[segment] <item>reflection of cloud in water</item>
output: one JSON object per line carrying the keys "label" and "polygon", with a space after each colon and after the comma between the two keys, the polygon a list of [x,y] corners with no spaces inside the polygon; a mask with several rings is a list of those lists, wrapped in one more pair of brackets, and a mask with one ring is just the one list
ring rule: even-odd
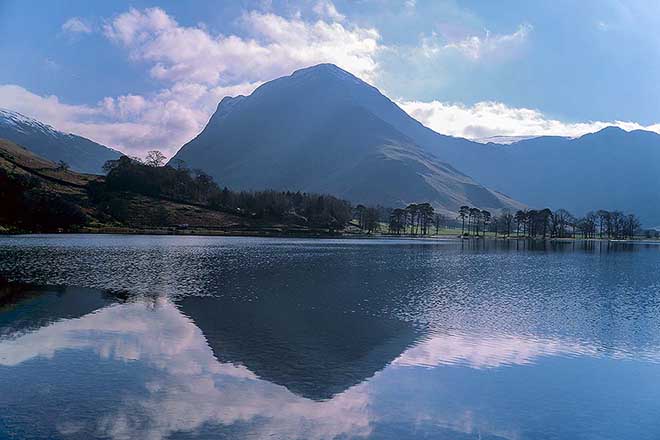
{"label": "reflection of cloud in water", "polygon": [[145,383],[146,390],[122,396],[121,406],[113,413],[103,416],[96,427],[84,427],[77,420],[62,420],[58,424],[61,434],[89,430],[118,439],[131,438],[162,438],[176,431],[193,431],[208,423],[230,425],[239,422],[248,422],[250,431],[258,437],[275,436],[279,438],[331,438],[339,435],[360,436],[370,433],[367,385],[358,385],[330,400],[318,402],[297,396],[285,388],[260,379],[243,366],[217,362],[201,331],[169,301],[160,300],[155,306],[143,303],[113,305],[80,318],[56,322],[31,333],[20,335],[0,342],[0,365],[13,366],[37,357],[52,357],[62,349],[92,349],[101,357],[129,362],[140,361],[159,372]]}
{"label": "reflection of cloud in water", "polygon": [[651,362],[660,362],[660,352],[653,348],[614,346],[604,347],[593,341],[588,342],[556,338],[544,338],[528,335],[519,335],[497,334],[491,335],[456,333],[435,333],[404,352],[391,365],[407,367],[415,366],[431,368],[442,365],[459,365],[477,369],[494,368],[511,365],[523,365],[534,364],[539,358],[549,356],[574,356],[607,357],[615,359],[633,359]]}
{"label": "reflection of cloud in water", "polygon": [[558,339],[548,339],[507,335],[484,336],[480,335],[450,334],[434,334],[405,352],[394,361],[392,365],[403,366],[413,366],[432,367],[443,365],[459,364],[473,368],[493,368],[508,365],[520,365],[531,364],[538,358],[543,356],[564,355],[597,355],[596,348],[574,342],[569,342]]}

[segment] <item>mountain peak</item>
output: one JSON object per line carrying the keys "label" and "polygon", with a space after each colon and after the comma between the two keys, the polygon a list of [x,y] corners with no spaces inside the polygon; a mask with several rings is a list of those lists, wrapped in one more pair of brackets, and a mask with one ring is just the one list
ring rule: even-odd
{"label": "mountain peak", "polygon": [[627,131],[617,126],[608,126],[600,130],[593,134],[611,135],[627,133]]}
{"label": "mountain peak", "polygon": [[356,76],[332,63],[322,63],[320,64],[300,69],[293,72],[290,78],[308,78],[312,77],[317,78],[322,78],[326,79],[331,78],[345,80],[358,83],[362,83],[363,81],[356,77]]}
{"label": "mountain peak", "polygon": [[298,75],[311,72],[326,72],[330,73],[343,74],[353,76],[352,74],[334,64],[330,63],[321,63],[316,65],[305,67],[294,71],[292,75]]}
{"label": "mountain peak", "polygon": [[624,132],[627,131],[617,126],[608,126],[598,131],[601,132]]}
{"label": "mountain peak", "polygon": [[55,136],[62,133],[56,130],[51,126],[35,119],[15,111],[4,108],[0,108],[0,124],[13,127],[13,129],[22,132],[26,132],[26,130],[38,130],[49,136]]}

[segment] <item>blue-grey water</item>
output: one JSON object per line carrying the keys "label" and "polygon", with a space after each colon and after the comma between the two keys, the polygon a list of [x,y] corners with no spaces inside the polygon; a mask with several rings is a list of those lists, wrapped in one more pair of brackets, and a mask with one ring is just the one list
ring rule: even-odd
{"label": "blue-grey water", "polygon": [[289,439],[614,439],[660,439],[660,246],[654,244],[489,242],[406,240],[323,240],[242,238],[55,235],[0,237],[0,381],[0,439],[188,439],[246,438]]}

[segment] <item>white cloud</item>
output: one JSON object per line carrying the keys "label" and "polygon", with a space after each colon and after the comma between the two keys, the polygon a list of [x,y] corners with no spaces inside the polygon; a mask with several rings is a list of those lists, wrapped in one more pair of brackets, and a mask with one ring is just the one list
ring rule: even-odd
{"label": "white cloud", "polygon": [[569,123],[550,118],[538,110],[525,108],[514,108],[498,102],[480,102],[470,106],[454,103],[447,103],[436,101],[427,102],[413,101],[402,101],[398,103],[405,111],[428,127],[440,133],[474,139],[478,139],[496,136],[529,136],[552,135],[575,137],[600,130],[608,126],[615,126],[628,130],[642,129],[660,133],[660,124],[645,126],[634,122],[616,121],[596,121]]}
{"label": "white cloud", "polygon": [[469,35],[454,41],[444,41],[437,33],[433,33],[430,37],[423,37],[419,48],[422,54],[427,57],[431,57],[452,52],[457,52],[470,60],[477,61],[486,58],[496,57],[499,58],[512,54],[526,42],[533,28],[531,24],[521,24],[516,31],[510,34],[492,34],[486,29],[483,36],[473,35]]}
{"label": "white cloud", "polygon": [[601,20],[596,22],[596,28],[601,31],[605,32],[609,30],[609,24]]}
{"label": "white cloud", "polygon": [[92,32],[92,27],[88,24],[82,19],[78,17],[73,17],[64,22],[61,27],[62,31],[71,33],[76,34],[88,34]]}
{"label": "white cloud", "polygon": [[179,147],[196,135],[202,130],[218,103],[224,96],[249,93],[260,83],[243,83],[228,87],[211,87],[204,85],[180,82],[149,96],[129,95],[105,98],[96,105],[71,105],[63,103],[55,96],[41,96],[15,85],[0,85],[0,107],[9,108],[49,124],[59,130],[78,134],[98,142],[118,149],[127,154],[142,156],[148,149],[159,149],[169,156],[173,155]]}
{"label": "white cloud", "polygon": [[[210,85],[225,84],[234,84],[239,81],[263,81],[287,74],[298,68],[325,62],[332,62],[366,79],[371,79],[377,67],[375,56],[379,48],[379,33],[374,29],[347,25],[334,21],[319,20],[311,23],[296,17],[288,18],[273,14],[253,11],[244,13],[239,21],[249,38],[232,35],[213,35],[206,28],[181,26],[162,9],[153,8],[142,10],[132,9],[116,18],[103,29],[106,36],[129,50],[131,58],[151,63],[150,75],[158,79],[173,81],[192,81]],[[323,2],[319,10],[331,20],[343,19],[330,2]]]}
{"label": "white cloud", "polygon": [[342,21],[346,18],[343,14],[339,13],[335,6],[333,2],[328,0],[319,0],[315,5],[313,9],[314,12],[321,17],[326,17],[333,20],[338,21]]}

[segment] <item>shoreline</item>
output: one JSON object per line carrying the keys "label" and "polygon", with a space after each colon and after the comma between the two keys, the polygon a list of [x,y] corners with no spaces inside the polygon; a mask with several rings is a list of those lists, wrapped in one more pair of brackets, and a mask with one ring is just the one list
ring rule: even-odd
{"label": "shoreline", "polygon": [[231,237],[296,238],[319,239],[359,239],[363,240],[382,239],[433,240],[437,239],[476,242],[480,241],[497,242],[511,242],[515,241],[532,242],[569,243],[584,242],[631,243],[660,243],[660,239],[647,238],[623,239],[595,238],[554,238],[524,237],[464,236],[453,234],[414,235],[378,233],[374,234],[364,233],[336,232],[280,228],[276,227],[260,229],[231,230],[223,229],[191,228],[187,229],[167,228],[139,228],[117,227],[115,228],[86,228],[82,230],[46,232],[38,232],[20,231],[16,232],[0,230],[0,237],[7,237],[31,235],[108,235],[165,236]]}

